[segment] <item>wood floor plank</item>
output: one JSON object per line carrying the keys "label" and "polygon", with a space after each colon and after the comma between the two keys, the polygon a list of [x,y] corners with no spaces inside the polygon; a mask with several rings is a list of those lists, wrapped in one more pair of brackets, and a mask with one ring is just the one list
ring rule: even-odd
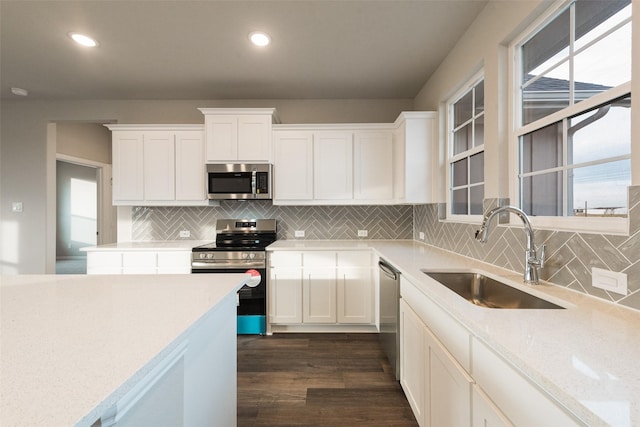
{"label": "wood floor plank", "polygon": [[278,334],[271,336],[238,336],[238,426],[368,426],[418,426],[402,390],[391,371],[391,367],[381,348],[376,334]]}

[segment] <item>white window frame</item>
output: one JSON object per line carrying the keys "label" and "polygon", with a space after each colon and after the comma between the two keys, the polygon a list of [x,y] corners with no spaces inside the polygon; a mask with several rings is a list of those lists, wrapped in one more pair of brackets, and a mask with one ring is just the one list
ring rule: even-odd
{"label": "white window frame", "polygon": [[[575,0],[558,0],[545,13],[536,20],[516,39],[509,45],[509,56],[510,60],[509,75],[509,85],[511,92],[509,110],[509,161],[509,194],[512,205],[519,205],[520,195],[519,187],[520,157],[520,137],[530,132],[579,114],[632,92],[630,81],[567,107],[526,125],[521,126],[522,104],[520,85],[521,81],[521,46],[572,4]],[[538,228],[617,234],[627,235],[629,227],[628,222],[628,217],[622,218],[563,216],[531,216],[531,224]],[[582,51],[596,41],[580,49]],[[577,51],[570,54],[575,55]]]}
{"label": "white window frame", "polygon": [[[454,140],[453,138],[454,120],[453,107],[455,103],[482,81],[485,81],[484,68],[478,71],[469,79],[446,101],[445,106],[447,120],[446,121],[446,199],[447,206],[446,213],[447,221],[475,223],[481,223],[483,216],[482,214],[474,215],[469,214],[465,215],[452,213],[452,193],[451,170],[453,163],[465,158],[469,158],[474,155],[485,151],[484,138],[483,136],[483,145],[475,146],[468,150],[452,156]],[[465,187],[470,188],[481,184],[478,183],[465,185]],[[482,183],[485,187],[486,193],[486,182],[484,178],[486,175],[483,170],[483,179]],[[475,142],[475,127],[472,127],[473,139]],[[482,115],[486,118],[484,105]],[[484,94],[486,103],[486,85]],[[470,168],[470,161],[466,166]],[[473,120],[474,115],[472,112],[472,118]]]}

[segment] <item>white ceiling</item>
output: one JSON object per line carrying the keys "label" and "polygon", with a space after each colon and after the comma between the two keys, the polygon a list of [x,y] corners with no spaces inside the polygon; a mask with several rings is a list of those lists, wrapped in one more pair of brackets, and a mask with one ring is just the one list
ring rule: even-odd
{"label": "white ceiling", "polygon": [[[29,99],[281,99],[413,98],[485,5],[486,0],[358,0],[222,1],[218,0],[126,1],[54,1],[0,0],[0,84],[2,99],[16,99],[9,88],[18,87],[29,90]],[[75,45],[66,35],[71,31],[83,32],[98,39],[101,46],[92,50]],[[249,45],[247,35],[256,29],[268,32],[274,41],[267,49]]]}

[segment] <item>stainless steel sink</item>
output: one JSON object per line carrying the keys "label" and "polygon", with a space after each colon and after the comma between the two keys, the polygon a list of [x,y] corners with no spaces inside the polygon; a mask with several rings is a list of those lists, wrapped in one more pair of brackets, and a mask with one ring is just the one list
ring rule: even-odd
{"label": "stainless steel sink", "polygon": [[479,273],[467,272],[435,272],[423,270],[424,273],[475,305],[491,308],[520,309],[562,309],[565,308],[515,288]]}

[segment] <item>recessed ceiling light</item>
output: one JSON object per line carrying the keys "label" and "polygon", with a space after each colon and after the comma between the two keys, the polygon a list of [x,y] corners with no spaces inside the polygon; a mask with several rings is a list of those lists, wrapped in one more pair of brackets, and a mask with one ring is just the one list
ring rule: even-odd
{"label": "recessed ceiling light", "polygon": [[96,47],[99,43],[94,39],[88,36],[81,34],[72,32],[68,34],[70,38],[80,45],[88,47]]}
{"label": "recessed ceiling light", "polygon": [[271,41],[271,39],[269,35],[263,32],[253,32],[249,34],[249,38],[252,43],[257,46],[263,47],[269,45]]}
{"label": "recessed ceiling light", "polygon": [[23,96],[28,96],[28,91],[25,89],[16,87],[13,87],[12,86],[11,91],[14,95]]}

